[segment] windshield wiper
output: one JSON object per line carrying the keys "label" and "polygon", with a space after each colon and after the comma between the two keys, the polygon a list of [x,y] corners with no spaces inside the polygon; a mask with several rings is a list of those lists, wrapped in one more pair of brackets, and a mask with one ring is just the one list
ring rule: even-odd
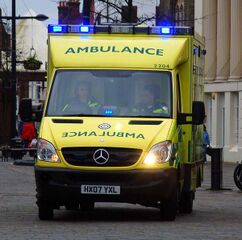
{"label": "windshield wiper", "polygon": [[95,117],[102,116],[104,115],[90,114],[66,114],[64,115],[60,115],[56,116],[55,114],[55,117]]}
{"label": "windshield wiper", "polygon": [[91,116],[93,115],[81,114],[67,114],[63,115],[58,115],[58,117],[74,117],[87,116]]}

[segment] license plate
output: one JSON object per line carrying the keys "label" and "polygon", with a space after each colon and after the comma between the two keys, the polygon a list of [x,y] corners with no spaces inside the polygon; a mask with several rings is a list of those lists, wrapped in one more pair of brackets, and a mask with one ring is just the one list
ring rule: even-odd
{"label": "license plate", "polygon": [[112,195],[116,195],[120,194],[120,186],[116,186],[102,185],[81,185],[81,194],[99,194]]}

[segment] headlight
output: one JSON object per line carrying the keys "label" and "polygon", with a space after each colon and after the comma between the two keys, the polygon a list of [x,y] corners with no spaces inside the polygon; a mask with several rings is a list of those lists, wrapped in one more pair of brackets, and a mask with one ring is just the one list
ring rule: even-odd
{"label": "headlight", "polygon": [[152,147],[152,149],[151,149],[143,162],[143,164],[150,165],[156,164],[160,164],[166,162],[170,159],[171,153],[172,145],[170,141],[164,141],[166,142],[162,142]]}
{"label": "headlight", "polygon": [[38,141],[37,148],[37,156],[39,160],[50,162],[60,162],[60,160],[53,145],[49,142],[43,139],[39,139]]}

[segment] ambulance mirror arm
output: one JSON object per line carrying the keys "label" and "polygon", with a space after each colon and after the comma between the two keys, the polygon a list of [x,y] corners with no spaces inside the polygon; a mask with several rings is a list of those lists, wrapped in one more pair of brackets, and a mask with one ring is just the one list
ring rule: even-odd
{"label": "ambulance mirror arm", "polygon": [[43,112],[42,110],[42,106],[32,106],[32,100],[27,98],[23,98],[20,102],[19,109],[19,113],[21,120],[25,122],[32,121],[40,122],[42,117]]}
{"label": "ambulance mirror arm", "polygon": [[205,107],[204,102],[200,101],[193,101],[192,110],[192,121],[194,125],[200,125],[204,123],[205,115]]}
{"label": "ambulance mirror arm", "polygon": [[177,121],[178,125],[187,124],[199,125],[203,124],[205,116],[205,107],[203,102],[199,101],[193,101],[192,109],[192,113],[178,113],[178,117]]}

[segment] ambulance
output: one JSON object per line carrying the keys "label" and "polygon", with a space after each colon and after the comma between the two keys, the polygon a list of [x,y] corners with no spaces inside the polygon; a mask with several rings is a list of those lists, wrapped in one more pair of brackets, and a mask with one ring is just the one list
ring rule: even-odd
{"label": "ambulance", "polygon": [[[200,186],[203,179],[203,162],[202,158],[203,124],[205,113],[203,100],[204,64],[204,39],[195,34],[192,28],[167,26],[163,27],[153,27],[105,25],[97,26],[61,25],[48,25],[48,46],[47,95],[41,114],[41,122],[38,135],[37,155],[35,163],[35,173],[39,219],[46,220],[54,218],[54,210],[64,206],[68,210],[94,210],[96,202],[114,202],[138,204],[159,209],[158,213],[162,220],[171,221],[175,220],[177,213],[192,213],[196,188]],[[22,100],[20,110],[21,119],[29,119],[33,113],[30,100]]]}

